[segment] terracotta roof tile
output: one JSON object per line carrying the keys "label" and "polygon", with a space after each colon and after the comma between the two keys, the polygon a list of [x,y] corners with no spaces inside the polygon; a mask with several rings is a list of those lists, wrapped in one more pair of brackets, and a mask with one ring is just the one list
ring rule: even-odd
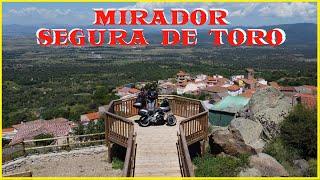
{"label": "terracotta roof tile", "polygon": [[3,130],[2,128],[2,133],[4,133],[13,132],[14,130],[14,128],[4,128]]}
{"label": "terracotta roof tile", "polygon": [[31,121],[21,124],[13,126],[17,129],[17,134],[15,135],[9,145],[13,145],[21,142],[25,140],[30,140],[34,138],[36,136],[40,134],[51,134],[56,137],[68,135],[71,129],[71,123],[67,119],[61,118],[56,118],[58,119],[48,120],[39,120]]}
{"label": "terracotta roof tile", "polygon": [[236,91],[240,90],[240,87],[236,85],[231,85],[233,86],[229,86],[228,89],[230,91]]}
{"label": "terracotta roof tile", "polygon": [[87,117],[90,121],[95,120],[100,118],[100,116],[99,112],[94,112],[92,113],[84,114],[86,117],[87,115]]}
{"label": "terracotta roof tile", "polygon": [[317,99],[315,95],[307,94],[303,94],[299,93],[294,96],[296,97],[300,97],[301,103],[306,106],[310,108],[315,108],[317,104]]}
{"label": "terracotta roof tile", "polygon": [[270,84],[269,85],[277,89],[280,89],[280,87],[278,83],[273,81],[268,83]]}
{"label": "terracotta roof tile", "polygon": [[214,87],[209,87],[203,90],[210,92],[215,93],[227,92],[227,88],[219,86],[212,86]]}

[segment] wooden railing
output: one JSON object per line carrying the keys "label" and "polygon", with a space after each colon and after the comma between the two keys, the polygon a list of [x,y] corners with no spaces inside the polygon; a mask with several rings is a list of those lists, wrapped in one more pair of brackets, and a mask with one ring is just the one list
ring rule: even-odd
{"label": "wooden railing", "polygon": [[208,135],[208,113],[209,112],[205,111],[198,114],[188,118],[180,122],[180,126],[184,132],[188,146],[198,141],[202,140],[206,140]]}
{"label": "wooden railing", "polygon": [[[102,132],[104,133],[99,133],[79,135],[62,136],[58,137],[38,139],[26,140],[16,145],[6,149],[4,149],[2,162],[3,161],[4,162],[9,161],[22,156],[27,156],[28,154],[39,153],[44,153],[49,152],[53,150],[56,151],[61,149],[65,150],[66,148],[70,150],[76,147],[90,145],[103,144],[105,141],[104,137],[106,133]],[[38,144],[36,143],[41,144],[41,142],[44,144],[48,143],[48,145],[36,145]]]}
{"label": "wooden railing", "polygon": [[134,102],[135,104],[136,98],[134,97],[123,100],[116,100],[112,102],[112,110],[114,114],[119,115],[126,118],[131,117],[138,114],[138,109],[134,107],[133,106]]}
{"label": "wooden railing", "polygon": [[203,105],[202,107],[201,101],[184,97],[175,95],[160,95],[159,98],[159,100],[166,98],[168,99],[170,104],[171,110],[175,115],[180,116],[186,118],[188,118],[197,114],[201,112],[205,111]]}
{"label": "wooden railing", "polygon": [[134,177],[135,163],[136,150],[137,146],[136,141],[136,134],[130,134],[128,142],[128,146],[127,147],[125,160],[123,169],[122,176],[129,177]]}
{"label": "wooden railing", "polygon": [[[177,146],[181,169],[182,176],[194,176],[194,172],[188,149],[188,146],[198,141],[203,142],[207,140],[208,132],[208,113],[201,101],[197,100],[174,95],[160,95],[156,104],[160,105],[157,103],[165,98],[169,99],[170,106],[173,114],[179,116],[186,118],[180,122],[179,129]],[[123,171],[123,176],[134,176],[135,148],[134,126],[133,122],[125,118],[131,117],[138,114],[138,110],[133,105],[137,98],[135,98],[116,100],[111,102],[105,114],[106,138],[106,143],[111,151],[110,143],[115,143],[127,148],[125,164]],[[109,152],[109,156],[111,156],[111,152]]]}
{"label": "wooden railing", "polygon": [[127,147],[125,160],[122,175],[127,177],[134,176],[135,159],[136,149],[137,146],[135,141],[136,137],[134,133],[134,126],[133,122],[125,118],[138,114],[138,111],[132,106],[136,99],[132,98],[125,100],[120,100],[112,101],[109,105],[108,109],[105,113],[105,117],[106,143],[108,147],[108,161],[111,162],[112,160],[111,143],[115,143],[126,148]]}
{"label": "wooden railing", "polygon": [[180,125],[179,128],[179,132],[181,133],[178,133],[177,149],[178,153],[180,168],[182,177],[193,177],[194,175],[194,171],[191,159],[188,148],[187,142],[185,136],[184,131]]}
{"label": "wooden railing", "polygon": [[[40,139],[26,140],[22,142],[23,146],[26,153],[32,150],[48,149],[64,147],[70,147],[74,146],[75,147],[78,145],[82,145],[100,143],[104,143],[105,141],[106,140],[102,137],[106,134],[104,132],[102,133],[87,134],[81,135],[63,136],[59,137],[49,138]],[[43,146],[37,146],[36,143],[43,142],[49,142],[47,141],[52,141],[53,143],[49,145]]]}
{"label": "wooden railing", "polygon": [[129,112],[133,112],[128,110],[129,108],[129,103],[126,103],[126,101],[120,103],[119,99],[116,101],[112,101],[109,105],[107,112],[105,112],[105,116],[106,144],[108,145],[111,143],[115,143],[124,147],[128,147],[128,142],[129,136],[133,134],[134,129],[134,125],[133,122],[123,117],[118,113],[123,112],[123,116],[124,115],[128,116]]}

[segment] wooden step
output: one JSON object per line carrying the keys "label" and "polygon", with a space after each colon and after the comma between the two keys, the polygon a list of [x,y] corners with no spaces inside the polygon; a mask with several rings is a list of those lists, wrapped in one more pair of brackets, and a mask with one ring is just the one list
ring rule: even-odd
{"label": "wooden step", "polygon": [[[165,126],[167,125],[155,126],[141,127],[135,123],[135,132],[137,133],[136,140],[137,145],[135,167],[135,176],[145,177],[152,176],[154,177],[159,176],[177,177],[181,177],[181,173],[180,169],[177,149],[176,144],[177,140],[178,122],[176,126]],[[130,119],[136,119],[139,117],[133,117]]]}

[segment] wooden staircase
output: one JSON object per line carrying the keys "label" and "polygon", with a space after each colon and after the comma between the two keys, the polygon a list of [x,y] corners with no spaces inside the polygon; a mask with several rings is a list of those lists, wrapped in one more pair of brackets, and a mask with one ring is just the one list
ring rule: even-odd
{"label": "wooden staircase", "polygon": [[176,145],[177,139],[177,135],[178,125],[172,127],[165,125],[157,126],[141,127],[136,123],[134,128],[135,128],[137,135],[137,140],[136,138],[137,146],[135,165],[135,176],[144,176],[142,177],[151,176],[160,176],[181,177],[178,154]]}

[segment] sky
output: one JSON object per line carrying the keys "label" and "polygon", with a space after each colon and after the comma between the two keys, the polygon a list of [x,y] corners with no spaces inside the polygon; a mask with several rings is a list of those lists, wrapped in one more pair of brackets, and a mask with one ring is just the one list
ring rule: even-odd
{"label": "sky", "polygon": [[167,14],[171,8],[184,8],[191,11],[196,8],[202,8],[207,10],[211,8],[220,8],[227,9],[229,12],[227,19],[232,26],[257,26],[282,24],[305,23],[316,23],[316,9],[317,11],[316,3],[3,3],[3,24],[6,25],[14,24],[23,25],[32,25],[36,26],[45,25],[70,25],[74,26],[79,25],[92,25],[94,18],[93,8],[128,8],[144,8],[151,12],[153,8],[164,8]]}

